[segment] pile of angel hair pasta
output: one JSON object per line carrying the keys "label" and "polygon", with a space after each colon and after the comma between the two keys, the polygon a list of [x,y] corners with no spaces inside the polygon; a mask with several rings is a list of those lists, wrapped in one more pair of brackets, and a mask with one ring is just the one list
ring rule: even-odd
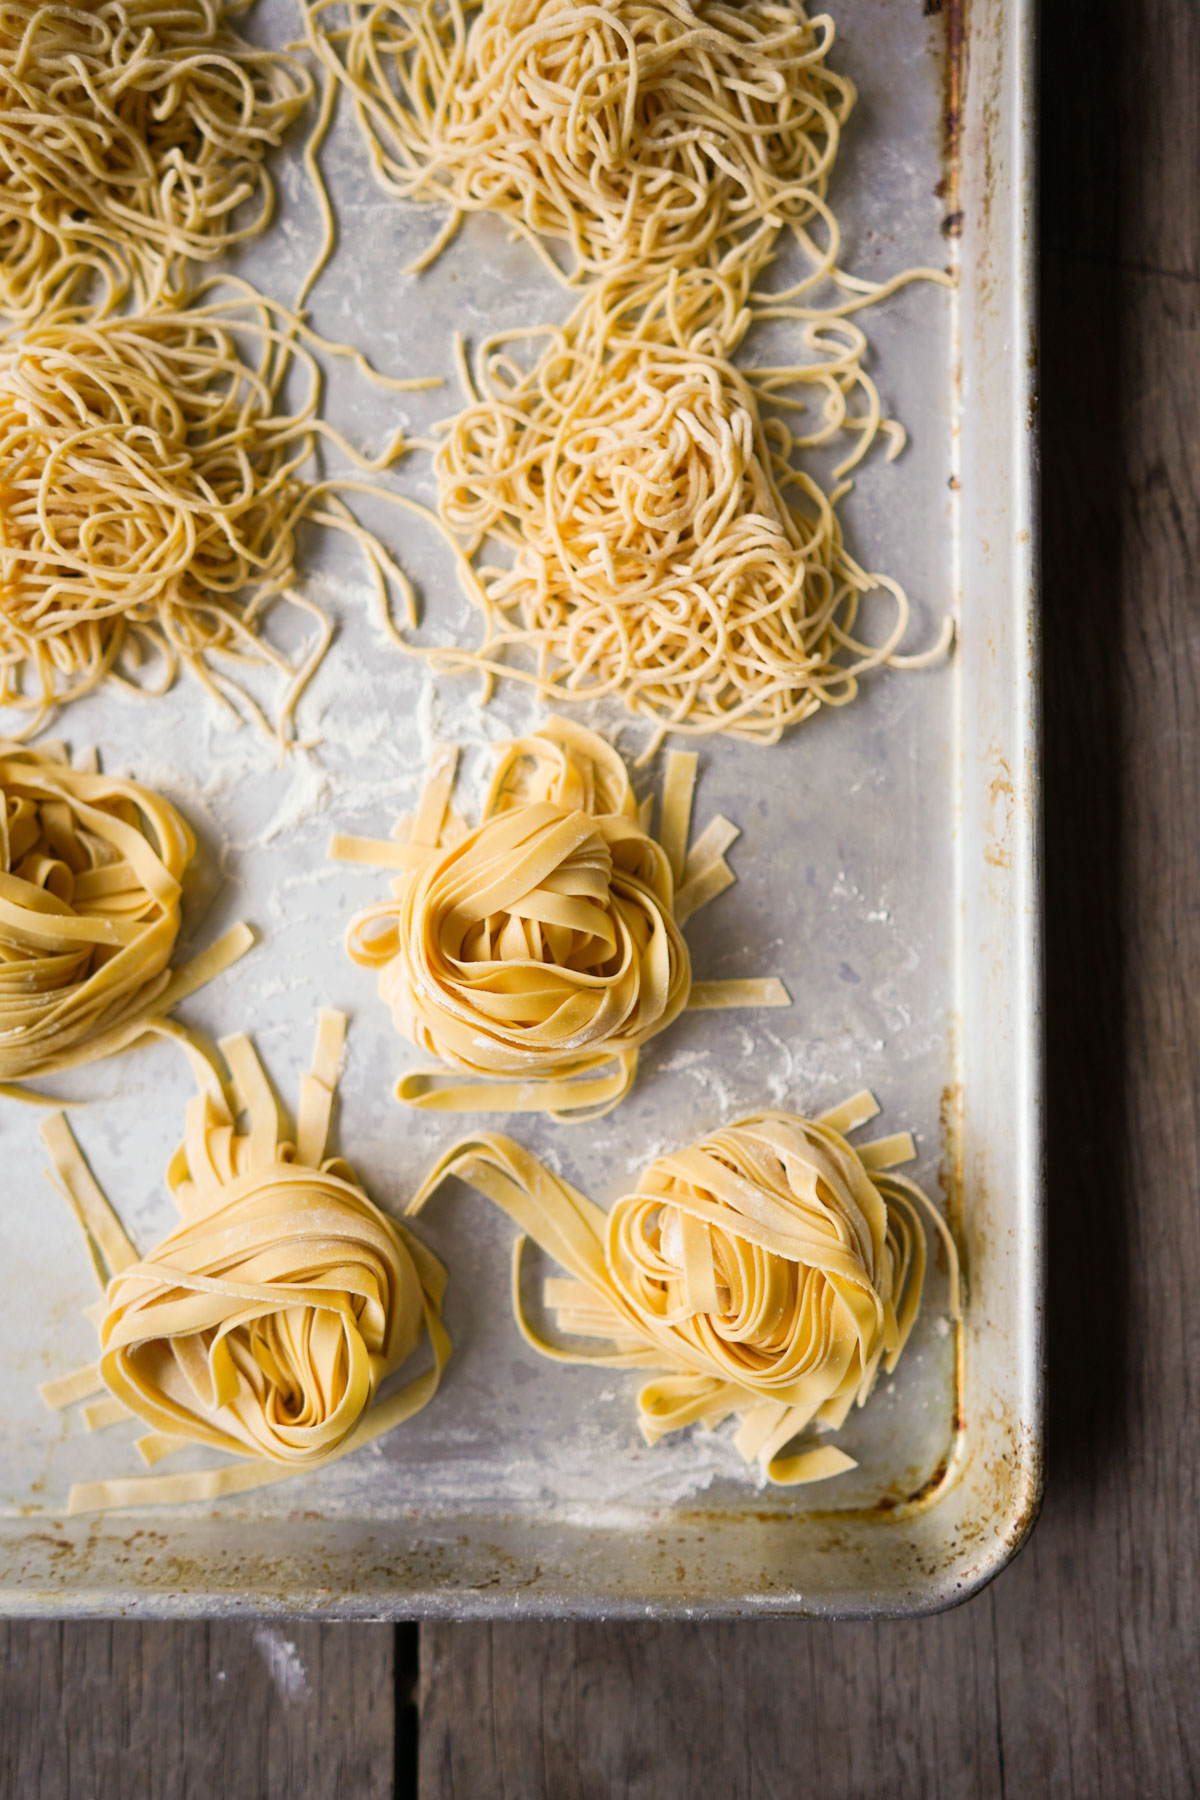
{"label": "pile of angel hair pasta", "polygon": [[[510,566],[468,568],[469,590],[486,621],[480,650],[438,649],[434,659],[446,666],[482,661],[491,671],[520,674],[497,654],[519,644],[534,657],[529,678],[559,703],[615,695],[662,734],[724,732],[766,744],[819,709],[853,700],[861,672],[884,663],[912,665],[944,651],[944,639],[921,658],[897,653],[909,619],[908,599],[897,582],[863,570],[846,549],[834,504],[797,455],[842,436],[852,441],[839,476],[860,461],[882,428],[894,452],[904,442],[901,428],[882,418],[877,391],[862,367],[863,333],[849,318],[807,320],[802,327],[810,358],[804,366],[743,371],[732,363],[725,345],[747,324],[737,289],[713,273],[693,271],[619,295],[607,284],[585,301],[565,328],[554,330],[531,371],[511,354],[516,332],[487,340],[475,362],[472,403],[446,425],[436,461],[441,516],[473,557],[488,539],[512,550]],[[888,629],[868,642],[856,627],[864,596],[886,596],[893,613]]]}
{"label": "pile of angel hair pasta", "polygon": [[143,786],[70,764],[61,746],[44,745],[36,750],[0,741],[0,1084],[16,1083],[114,1054],[137,1039],[185,996],[238,957],[253,939],[245,926],[235,927],[193,962],[173,973],[169,967],[180,925],[181,882],[196,849],[192,831],[170,804]]}
{"label": "pile of angel hair pasta", "polygon": [[[109,1479],[72,1488],[68,1512],[215,1498],[251,1490],[327,1464],[413,1416],[433,1397],[452,1346],[440,1318],[446,1270],[415,1236],[374,1207],[348,1163],[325,1153],[345,1026],[344,1014],[321,1012],[312,1068],[303,1079],[294,1142],[285,1137],[275,1097],[249,1038],[237,1034],[219,1045],[231,1076],[184,1037],[200,1086],[188,1109],[186,1135],[167,1171],[181,1223],[141,1259],[87,1167],[62,1113],[50,1117],[42,1131],[60,1185],[85,1231],[99,1286],[99,1361],[42,1386],[43,1399],[58,1409],[103,1393],[84,1409],[89,1430],[134,1416],[150,1428],[137,1442],[143,1463],[152,1465],[189,1444],[207,1445],[241,1459],[200,1472]],[[433,1366],[388,1395],[379,1389],[428,1335]]]}
{"label": "pile of angel hair pasta", "polygon": [[[143,690],[164,691],[183,662],[219,697],[230,700],[231,680],[213,658],[274,663],[287,685],[275,727],[283,734],[296,699],[329,640],[329,625],[316,607],[294,589],[296,526],[305,517],[341,526],[360,539],[376,580],[398,575],[378,545],[357,528],[334,491],[354,483],[307,480],[301,473],[321,434],[332,437],[361,467],[383,467],[403,451],[402,434],[373,462],[358,456],[317,418],[321,376],[294,317],[239,283],[223,282],[224,296],[199,288],[187,308],[166,304],[141,313],[84,320],[68,309],[0,345],[0,703],[29,712],[34,731],[53,702],[87,692],[109,673],[136,679]],[[261,614],[281,596],[318,618],[316,644],[296,670],[258,634]],[[292,369],[307,376],[308,395],[291,411],[282,408],[281,389]],[[241,686],[237,703],[263,715]]]}
{"label": "pile of angel hair pasta", "polygon": [[[892,456],[905,442],[863,367],[867,339],[850,315],[914,279],[945,280],[937,270],[914,269],[877,284],[839,269],[840,230],[825,193],[855,89],[827,65],[835,27],[794,0],[604,0],[600,5],[568,0],[388,0],[370,7],[309,0],[309,42],[353,104],[378,179],[400,197],[448,204],[451,217],[417,267],[436,257],[466,212],[489,211],[511,222],[536,249],[563,247],[568,280],[589,290],[565,326],[493,336],[480,349],[462,413],[445,422],[437,455],[438,522],[459,548],[458,578],[485,621],[481,645],[426,648],[438,667],[470,666],[531,683],[555,704],[614,696],[653,727],[649,753],[666,731],[731,734],[766,744],[822,707],[852,701],[862,672],[882,664],[915,666],[945,652],[949,628],[925,654],[902,655],[909,600],[894,579],[867,573],[847,551],[837,510],[851,471],[881,434]],[[731,360],[754,321],[798,322],[805,359],[749,370]],[[788,232],[802,254],[800,279],[767,292],[755,287]],[[812,472],[810,451],[846,443],[829,489]],[[512,553],[502,569],[475,561],[488,539]],[[513,340],[547,340],[532,370]],[[863,620],[865,596],[884,601],[888,623]]]}
{"label": "pile of angel hair pasta", "polygon": [[266,228],[274,208],[274,188],[264,160],[312,95],[312,77],[292,57],[246,43],[228,23],[244,7],[215,0],[106,0],[86,6],[4,0],[0,7],[0,312],[31,320],[52,299],[98,275],[115,296],[133,284],[142,295],[155,292],[181,259],[210,260]]}
{"label": "pile of angel hair pasta", "polygon": [[[874,1098],[864,1091],[814,1122],[782,1111],[754,1115],[649,1164],[636,1186],[606,1213],[510,1139],[493,1135],[466,1140],[441,1159],[408,1207],[415,1213],[448,1175],[461,1176],[507,1213],[524,1235],[515,1244],[512,1292],[517,1323],[529,1343],[560,1361],[663,1371],[638,1396],[639,1429],[649,1443],[691,1424],[713,1427],[733,1413],[742,1418],[735,1444],[773,1482],[788,1486],[824,1479],[856,1466],[851,1456],[831,1445],[781,1454],[801,1432],[836,1430],[870,1395],[880,1369],[895,1369],[919,1312],[926,1268],[925,1220],[933,1224],[947,1253],[950,1313],[959,1311],[957,1255],[949,1231],[921,1188],[888,1170],[916,1154],[907,1131],[854,1149],[845,1136],[879,1112]],[[544,1300],[565,1335],[593,1340],[591,1350],[544,1342],[523,1311],[519,1270],[525,1234],[568,1272],[545,1282]]]}
{"label": "pile of angel hair pasta", "polygon": [[[600,6],[561,0],[385,0],[370,6],[317,0],[307,6],[308,40],[353,100],[378,181],[401,197],[442,203],[451,209],[448,223],[416,266],[425,266],[449,240],[465,212],[483,211],[503,216],[537,247],[544,237],[564,247],[573,280],[634,266],[663,270],[736,252],[753,260],[766,254],[784,223],[803,239],[813,218],[829,219],[824,195],[842,124],[855,100],[853,85],[825,65],[833,21],[775,1],[608,0]],[[327,22],[335,8],[346,23]]]}

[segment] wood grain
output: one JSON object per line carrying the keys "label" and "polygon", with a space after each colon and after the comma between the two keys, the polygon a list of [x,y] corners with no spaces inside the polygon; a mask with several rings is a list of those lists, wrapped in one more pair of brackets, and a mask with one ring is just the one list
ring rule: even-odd
{"label": "wood grain", "polygon": [[432,1626],[422,1633],[421,1800],[618,1800],[687,1800],[704,1792],[722,1800],[806,1800],[807,1796],[971,1795],[987,1800],[1005,1793],[996,1715],[994,1613],[988,1598],[937,1620],[901,1626],[762,1624]]}
{"label": "wood grain", "polygon": [[0,1624],[0,1794],[7,1800],[274,1800],[279,1796],[303,1796],[306,1800],[389,1800],[394,1792],[394,1629],[389,1626],[330,1626],[279,1622],[190,1624]]}

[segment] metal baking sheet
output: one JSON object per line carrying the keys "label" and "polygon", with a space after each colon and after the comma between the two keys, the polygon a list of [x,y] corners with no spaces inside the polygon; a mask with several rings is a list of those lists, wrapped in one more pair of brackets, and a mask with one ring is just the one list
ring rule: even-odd
{"label": "metal baking sheet", "polygon": [[[513,1131],[603,1203],[625,1190],[652,1154],[767,1103],[817,1111],[864,1084],[883,1102],[882,1129],[915,1129],[920,1177],[944,1202],[962,1242],[968,1299],[961,1335],[946,1317],[944,1272],[933,1269],[921,1321],[901,1366],[838,1438],[860,1466],[832,1483],[790,1492],[761,1488],[723,1430],[644,1447],[633,1429],[633,1377],[542,1363],[518,1339],[507,1305],[508,1222],[464,1187],[447,1190],[421,1223],[451,1271],[446,1313],[456,1352],[436,1401],[411,1424],[322,1473],[223,1504],[69,1519],[58,1513],[71,1481],[132,1468],[132,1425],[93,1436],[41,1409],[34,1387],[92,1354],[87,1263],[66,1210],[44,1182],[34,1116],[14,1104],[0,1111],[3,1181],[0,1335],[0,1607],[8,1613],[413,1615],[911,1613],[951,1603],[997,1572],[1028,1531],[1040,1498],[1042,1216],[1031,8],[1020,0],[839,0],[837,61],[861,88],[832,191],[851,269],[879,277],[918,261],[957,267],[956,291],[912,286],[867,315],[873,375],[911,440],[899,463],[870,460],[845,508],[852,549],[908,586],[918,644],[953,610],[958,647],[942,668],[870,678],[855,706],[807,724],[774,749],[703,743],[697,820],[721,809],[741,825],[735,886],[688,928],[698,976],[779,973],[795,998],[790,1012],[687,1017],[646,1051],[635,1095],[607,1120],[568,1128],[517,1119]],[[389,1095],[406,1053],[372,987],[339,949],[345,920],[381,888],[378,875],[325,862],[331,829],[382,834],[415,797],[433,741],[461,742],[465,805],[481,790],[491,744],[536,722],[537,707],[515,686],[481,712],[473,679],[430,676],[386,643],[351,546],[312,536],[309,589],[337,620],[338,638],[303,707],[322,742],[283,765],[250,729],[234,732],[190,682],[150,705],[107,691],[74,707],[62,728],[75,745],[100,744],[106,766],[160,785],[198,826],[202,849],[184,929],[194,945],[243,916],[263,934],[253,957],[187,1004],[186,1017],[212,1032],[252,1029],[284,1100],[295,1094],[319,1004],[345,1005],[353,1016],[336,1135],[376,1200],[397,1210],[460,1122],[407,1113]],[[451,374],[450,333],[563,317],[566,298],[492,219],[473,220],[433,271],[417,280],[396,274],[434,228],[430,214],[389,201],[370,184],[350,119],[343,117],[327,158],[343,239],[312,304],[319,329],[358,342],[392,372]],[[79,1140],[139,1242],[149,1245],[172,1221],[161,1173],[179,1131],[191,1077],[170,1045],[156,1045],[58,1084],[92,1103],[74,1114]],[[431,632],[474,638],[475,624],[433,534],[371,502],[361,511],[390,538],[419,583]],[[297,142],[282,162],[279,228],[239,266],[288,298],[316,240]],[[398,408],[342,368],[331,389],[330,414],[361,442],[381,441]],[[251,29],[278,43],[296,27],[287,0],[261,0]],[[416,430],[451,408],[446,395],[410,395],[398,406]],[[430,499],[427,459],[415,456],[396,476],[402,491]],[[634,755],[640,734],[615,713],[593,715]],[[774,361],[787,332],[749,348]]]}

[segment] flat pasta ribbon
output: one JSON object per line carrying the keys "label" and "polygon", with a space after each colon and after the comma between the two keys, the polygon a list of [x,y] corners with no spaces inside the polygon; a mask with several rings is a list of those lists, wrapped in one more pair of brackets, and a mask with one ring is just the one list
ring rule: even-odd
{"label": "flat pasta ribbon", "polygon": [[[203,1444],[243,1459],[198,1473],[105,1480],[72,1487],[68,1512],[220,1498],[326,1465],[412,1416],[431,1400],[452,1347],[440,1318],[446,1270],[419,1240],[372,1205],[349,1165],[324,1153],[345,1028],[344,1014],[322,1011],[311,1073],[302,1082],[295,1143],[284,1140],[276,1100],[248,1037],[222,1040],[231,1082],[190,1042],[200,1090],[188,1106],[185,1139],[168,1166],[168,1182],[182,1221],[147,1257],[140,1258],[91,1175],[61,1113],[48,1119],[42,1131],[66,1195],[83,1227],[104,1297],[99,1318],[100,1361],[41,1388],[48,1405],[59,1407],[108,1391],[84,1412],[89,1429],[135,1414],[151,1428],[137,1443],[148,1465],[186,1445]],[[391,1395],[379,1400],[381,1384],[410,1357],[427,1332],[434,1366]]]}
{"label": "flat pasta ribbon", "polygon": [[[935,1226],[949,1259],[950,1311],[959,1316],[958,1260],[951,1233],[927,1196],[910,1180],[884,1171],[916,1154],[908,1132],[853,1149],[844,1136],[879,1111],[872,1095],[863,1092],[814,1122],[781,1111],[757,1114],[648,1165],[633,1193],[618,1200],[608,1215],[511,1140],[494,1134],[466,1140],[441,1159],[408,1206],[416,1214],[445,1177],[459,1175],[505,1211],[523,1232],[514,1248],[512,1299],[517,1325],[534,1348],[561,1361],[661,1370],[638,1395],[638,1423],[648,1444],[697,1421],[710,1429],[733,1413],[741,1418],[735,1446],[775,1484],[796,1485],[829,1478],[855,1466],[852,1458],[829,1444],[781,1454],[800,1433],[840,1428],[852,1406],[867,1402],[881,1367],[894,1370],[918,1315],[926,1268],[925,1218]],[[520,1291],[521,1250],[528,1235],[569,1273],[545,1282],[544,1297],[563,1335],[609,1341],[600,1351],[578,1351],[543,1340],[525,1316]]]}
{"label": "flat pasta ribbon", "polygon": [[540,731],[504,747],[476,828],[471,832],[449,810],[454,763],[438,768],[412,821],[400,821],[400,841],[334,837],[331,855],[398,869],[393,898],[363,910],[348,927],[347,948],[355,962],[378,970],[380,990],[400,1031],[426,1052],[472,1079],[462,1083],[433,1072],[404,1076],[396,1091],[407,1104],[451,1111],[546,1111],[557,1117],[596,1116],[620,1102],[634,1082],[639,1048],[691,1005],[710,1007],[791,1004],[782,983],[774,979],[694,984],[682,922],[735,879],[723,854],[738,832],[719,816],[687,849],[696,757],[686,752],[668,756],[659,837],[649,835],[648,808],[638,809],[622,759],[602,738],[566,720],[552,717]]}
{"label": "flat pasta ribbon", "polygon": [[9,1085],[116,1054],[145,1034],[179,1001],[239,958],[254,941],[248,926],[237,924],[201,955],[173,972],[169,964],[180,927],[181,879],[195,852],[195,837],[169,802],[137,783],[112,778],[91,767],[72,767],[60,745],[33,749],[0,740],[0,1092],[14,1092]]}

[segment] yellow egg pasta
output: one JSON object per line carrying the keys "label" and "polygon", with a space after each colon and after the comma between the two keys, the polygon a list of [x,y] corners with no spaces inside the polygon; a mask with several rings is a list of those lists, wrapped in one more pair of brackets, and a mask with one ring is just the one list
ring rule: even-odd
{"label": "yellow egg pasta", "polygon": [[[958,1263],[953,1239],[933,1204],[917,1185],[887,1170],[915,1155],[907,1132],[853,1149],[845,1136],[879,1111],[871,1095],[863,1092],[815,1122],[777,1111],[754,1115],[649,1164],[632,1192],[606,1213],[510,1139],[491,1134],[463,1141],[440,1160],[408,1207],[417,1214],[440,1183],[452,1175],[469,1182],[510,1216],[521,1232],[514,1248],[512,1293],[515,1321],[532,1347],[563,1362],[657,1371],[638,1396],[638,1425],[648,1444],[696,1422],[712,1429],[733,1413],[740,1419],[735,1446],[775,1484],[796,1485],[830,1478],[856,1465],[834,1445],[790,1444],[804,1433],[835,1431],[872,1393],[880,1368],[892,1372],[905,1348],[920,1306],[926,1270],[925,1220],[935,1226],[949,1262],[949,1311],[958,1317]],[[545,1281],[544,1302],[564,1336],[592,1339],[591,1350],[550,1343],[526,1317],[521,1298],[521,1253],[527,1236],[568,1272]]]}
{"label": "yellow egg pasta", "polygon": [[[220,1499],[325,1466],[413,1416],[432,1399],[452,1346],[440,1318],[446,1271],[414,1235],[373,1206],[348,1163],[324,1154],[345,1028],[344,1015],[326,1011],[320,1016],[312,1071],[303,1078],[295,1141],[286,1140],[275,1097],[248,1037],[222,1040],[229,1081],[191,1044],[200,1090],[187,1108],[186,1136],[168,1167],[168,1183],[182,1222],[145,1257],[140,1258],[92,1176],[61,1113],[47,1120],[42,1131],[63,1190],[83,1227],[101,1287],[98,1363],[44,1385],[42,1395],[55,1408],[86,1401],[84,1421],[93,1430],[133,1415],[149,1427],[137,1446],[149,1466],[187,1445],[204,1445],[239,1459],[200,1472],[109,1479],[73,1487],[68,1512]],[[428,1335],[433,1367],[385,1397],[379,1389]]]}
{"label": "yellow egg pasta", "polygon": [[[878,392],[862,365],[866,339],[852,318],[809,318],[802,309],[773,303],[772,315],[800,317],[810,360],[782,368],[734,366],[727,347],[750,321],[737,292],[719,277],[692,272],[624,293],[611,284],[598,288],[562,329],[502,332],[481,345],[472,372],[460,358],[469,404],[441,427],[436,460],[439,518],[459,549],[459,581],[485,621],[480,647],[430,646],[419,651],[437,666],[526,680],[558,705],[614,696],[653,727],[651,750],[665,734],[725,734],[766,744],[823,708],[852,702],[863,673],[879,666],[916,667],[945,654],[949,622],[932,648],[913,656],[900,651],[909,621],[909,599],[896,580],[864,570],[847,550],[837,509],[851,472],[881,435],[894,456],[905,442],[901,426],[883,417]],[[810,451],[845,441],[846,449],[827,492],[805,465]],[[882,629],[863,630],[865,601],[882,598],[888,615]],[[546,343],[530,369],[516,358],[518,343],[541,337]],[[476,564],[485,544],[508,551],[507,564]]]}
{"label": "yellow egg pasta", "polygon": [[[840,268],[841,234],[826,191],[855,88],[828,65],[835,24],[793,0],[430,0],[383,0],[372,6],[308,0],[308,43],[353,107],[377,180],[398,197],[444,203],[450,214],[416,268],[431,262],[471,211],[503,217],[584,297],[567,323],[510,330],[486,338],[470,367],[459,354],[467,404],[437,429],[437,525],[454,546],[459,583],[484,620],[481,644],[399,642],[443,669],[469,668],[533,685],[557,707],[613,694],[652,728],[651,751],[668,731],[771,743],[820,709],[852,702],[865,671],[937,660],[951,641],[948,621],[929,650],[904,651],[910,600],[895,578],[870,572],[848,551],[838,510],[852,470],[880,437],[893,458],[906,441],[866,369],[867,337],[851,317],[913,281],[947,282],[945,271],[920,266],[874,282]],[[786,320],[800,326],[798,350],[783,367],[732,360],[753,323]],[[798,250],[800,267],[772,289],[762,280],[785,240]],[[813,459],[820,446],[834,451],[831,483]],[[328,87],[312,156],[330,118]],[[479,560],[484,548],[500,547],[506,561]]]}
{"label": "yellow egg pasta", "polygon": [[[67,312],[45,317],[20,337],[0,344],[0,704],[28,714],[25,736],[37,729],[53,705],[88,692],[104,679],[124,679],[151,693],[166,691],[182,663],[219,699],[271,727],[237,673],[252,663],[274,667],[285,686],[273,727],[284,739],[297,699],[330,640],[330,623],[296,587],[296,528],[305,519],[348,532],[362,548],[375,583],[408,585],[377,541],[356,524],[338,495],[364,485],[350,479],[321,480],[305,470],[325,437],[361,468],[382,469],[405,451],[402,431],[376,459],[362,456],[320,421],[321,374],[296,317],[230,277],[196,288],[187,306],[163,305],[137,315],[80,320]],[[316,618],[318,631],[296,667],[271,646],[260,630],[266,609],[283,599]],[[285,407],[282,392],[290,374],[308,388]],[[392,387],[431,385],[387,378]]]}
{"label": "yellow egg pasta", "polygon": [[296,58],[244,41],[229,23],[245,7],[216,0],[104,0],[92,5],[38,4],[36,0],[4,0],[0,7],[0,312],[28,323],[54,300],[117,301],[132,287],[142,304],[177,283],[183,260],[209,261],[265,229],[274,211],[274,187],[265,159],[313,94],[312,78]]}
{"label": "yellow egg pasta", "polygon": [[346,943],[353,960],[375,969],[398,1030],[468,1081],[432,1072],[404,1076],[398,1097],[412,1105],[455,1111],[537,1111],[594,1117],[619,1103],[634,1083],[639,1049],[690,1005],[774,1006],[791,1004],[782,983],[775,979],[694,985],[682,923],[735,879],[723,855],[738,832],[719,817],[688,847],[696,756],[686,752],[669,756],[658,839],[635,800],[622,759],[602,738],[569,721],[553,717],[538,732],[504,746],[477,826],[471,831],[449,809],[454,764],[438,769],[413,820],[400,824],[401,839],[382,841],[335,837],[331,855],[397,869],[393,899],[369,907],[352,921]]}
{"label": "yellow egg pasta", "polygon": [[170,804],[144,786],[99,773],[95,766],[72,766],[62,746],[31,748],[0,740],[0,1093],[20,1093],[12,1085],[115,1054],[144,1036],[181,1000],[241,956],[254,940],[248,926],[236,925],[203,953],[174,971],[170,964],[180,926],[181,882],[196,849],[192,830]]}
{"label": "yellow egg pasta", "polygon": [[414,267],[424,268],[440,253],[467,212],[497,213],[540,249],[543,239],[560,248],[570,280],[734,257],[751,266],[762,264],[785,225],[819,258],[808,229],[816,220],[836,232],[824,195],[843,124],[856,98],[852,83],[826,64],[836,32],[827,14],[810,19],[797,0],[746,0],[738,6],[710,0],[608,0],[591,5],[572,0],[380,0],[370,5],[308,0],[307,41],[352,102],[378,183],[400,198],[438,203],[449,209],[447,222]]}

